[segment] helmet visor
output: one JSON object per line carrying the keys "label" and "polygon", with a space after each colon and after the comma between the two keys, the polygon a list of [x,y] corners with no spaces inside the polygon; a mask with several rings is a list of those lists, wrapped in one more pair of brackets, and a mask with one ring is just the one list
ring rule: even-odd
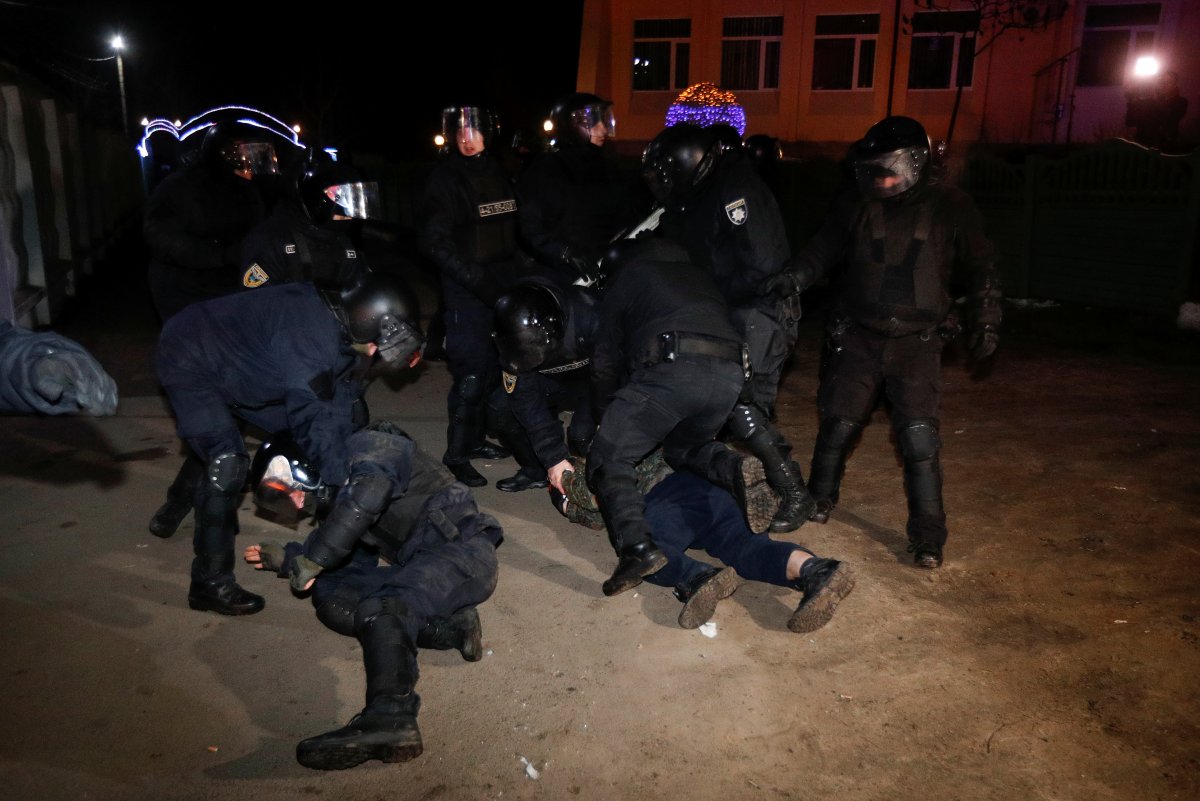
{"label": "helmet visor", "polygon": [[249,176],[257,176],[278,174],[278,160],[273,144],[266,142],[255,142],[235,141],[226,147],[222,152],[223,158],[233,166],[235,172]]}
{"label": "helmet visor", "polygon": [[490,126],[490,115],[486,110],[479,107],[466,106],[443,109],[442,118],[442,132],[447,141],[453,141],[460,130],[474,130],[482,133],[488,130]]}
{"label": "helmet visor", "polygon": [[323,192],[338,209],[333,213],[352,219],[378,219],[382,217],[379,191],[377,182],[353,182],[326,187]]}
{"label": "helmet visor", "polygon": [[878,154],[864,154],[855,158],[854,167],[857,183],[864,196],[880,199],[893,197],[907,191],[917,184],[928,161],[929,155],[928,149],[923,147],[910,147]]}
{"label": "helmet visor", "polygon": [[320,479],[308,465],[281,454],[274,457],[269,461],[259,482],[255,489],[255,501],[257,506],[274,514],[284,516],[293,516],[302,511],[310,510],[314,502],[313,495],[321,485]]}
{"label": "helmet visor", "polygon": [[573,125],[585,131],[590,135],[594,136],[599,126],[603,127],[605,136],[610,138],[616,136],[616,123],[612,103],[599,103],[585,106],[571,112],[570,118]]}

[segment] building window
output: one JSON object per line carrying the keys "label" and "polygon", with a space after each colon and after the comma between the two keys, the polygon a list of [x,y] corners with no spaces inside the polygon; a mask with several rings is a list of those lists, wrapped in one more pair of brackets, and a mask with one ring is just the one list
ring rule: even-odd
{"label": "building window", "polygon": [[912,38],[908,84],[909,89],[943,89],[972,86],[976,39],[980,21],[979,13],[972,11],[954,12],[916,12],[912,18]]}
{"label": "building window", "polygon": [[668,19],[664,20],[634,20],[633,65],[633,91],[683,90],[689,85],[690,19]]}
{"label": "building window", "polygon": [[747,17],[725,18],[723,24],[721,83],[723,90],[755,90],[778,89],[781,47],[783,30],[783,16],[771,17]]}
{"label": "building window", "polygon": [[836,15],[817,15],[815,30],[812,90],[872,89],[876,47],[879,30],[880,14],[840,14]]}
{"label": "building window", "polygon": [[1080,49],[1077,86],[1116,86],[1125,83],[1131,63],[1139,56],[1152,54],[1161,11],[1161,3],[1138,3],[1121,5],[1090,5],[1085,13],[1083,37]]}

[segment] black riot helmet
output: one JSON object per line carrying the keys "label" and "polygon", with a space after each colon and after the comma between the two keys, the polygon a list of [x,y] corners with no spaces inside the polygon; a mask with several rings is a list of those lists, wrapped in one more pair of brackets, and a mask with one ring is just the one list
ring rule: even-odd
{"label": "black riot helmet", "polygon": [[[496,117],[490,110],[481,106],[464,105],[444,108],[442,112],[442,135],[445,141],[445,147],[452,150],[456,148],[462,156],[471,157],[478,155],[491,146],[496,129]],[[477,139],[474,135],[475,131],[479,135]]]}
{"label": "black riot helmet", "polygon": [[493,335],[504,369],[513,374],[539,368],[563,346],[565,324],[564,313],[558,298],[550,288],[539,284],[518,285],[497,301],[495,308],[495,329]]}
{"label": "black riot helmet", "polygon": [[642,162],[643,177],[652,193],[659,202],[686,197],[710,175],[718,160],[722,145],[717,137],[708,129],[689,123],[681,123],[664,129],[652,140],[644,152]]}
{"label": "black riot helmet", "polygon": [[[554,126],[553,134],[560,146],[581,146],[587,144],[596,145],[595,137],[600,136],[599,146],[608,138],[615,136],[616,124],[612,103],[590,93],[572,93],[561,98],[555,103],[550,112],[550,120]],[[599,132],[603,126],[603,134]]]}
{"label": "black riot helmet", "polygon": [[782,159],[782,150],[778,139],[766,134],[756,134],[746,138],[744,145],[744,150],[754,167],[760,172],[768,170],[777,162]]}
{"label": "black riot helmet", "polygon": [[229,120],[223,120],[212,125],[206,131],[200,147],[201,161],[211,169],[222,171],[228,170],[241,177],[249,179],[256,176],[273,175],[279,173],[277,156],[269,134],[266,130],[244,122]]}
{"label": "black riot helmet", "polygon": [[412,367],[419,361],[424,339],[419,323],[420,316],[416,296],[404,281],[397,276],[363,271],[340,291],[340,301],[335,308],[352,341],[359,344],[374,343],[383,361],[389,365],[402,364]]}
{"label": "black riot helmet", "polygon": [[865,136],[854,145],[850,156],[859,188],[864,196],[877,199],[894,198],[921,184],[926,175],[930,159],[930,142],[924,127],[911,117],[891,116],[877,123],[868,130]]}
{"label": "black riot helmet", "polygon": [[352,220],[361,219],[380,219],[382,215],[379,194],[378,183],[364,180],[362,174],[352,166],[335,161],[324,151],[310,150],[300,165],[295,187],[298,199],[307,217],[316,225],[323,225],[340,218]]}
{"label": "black riot helmet", "polygon": [[275,515],[287,517],[302,513],[321,515],[329,506],[336,489],[322,483],[319,473],[290,432],[283,431],[272,435],[263,440],[251,464],[249,478],[256,506]]}

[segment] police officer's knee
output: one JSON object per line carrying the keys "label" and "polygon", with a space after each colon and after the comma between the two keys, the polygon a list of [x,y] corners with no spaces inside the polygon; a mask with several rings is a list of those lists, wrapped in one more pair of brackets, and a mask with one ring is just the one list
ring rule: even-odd
{"label": "police officer's knee", "polygon": [[250,459],[245,452],[227,452],[216,455],[206,464],[206,483],[210,489],[224,495],[234,494],[241,491],[247,479]]}
{"label": "police officer's knee", "polygon": [[924,461],[932,458],[937,455],[941,445],[936,422],[931,420],[912,420],[902,424],[896,431],[897,440],[902,456],[906,462]]}

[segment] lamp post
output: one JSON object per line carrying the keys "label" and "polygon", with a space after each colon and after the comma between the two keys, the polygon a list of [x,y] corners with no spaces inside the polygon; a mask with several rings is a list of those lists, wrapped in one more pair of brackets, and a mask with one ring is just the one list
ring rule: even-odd
{"label": "lamp post", "polygon": [[125,85],[123,67],[122,51],[125,45],[123,37],[119,35],[115,35],[110,41],[110,45],[115,52],[115,56],[117,69],[121,106],[121,116],[124,133],[128,138],[129,132]]}

